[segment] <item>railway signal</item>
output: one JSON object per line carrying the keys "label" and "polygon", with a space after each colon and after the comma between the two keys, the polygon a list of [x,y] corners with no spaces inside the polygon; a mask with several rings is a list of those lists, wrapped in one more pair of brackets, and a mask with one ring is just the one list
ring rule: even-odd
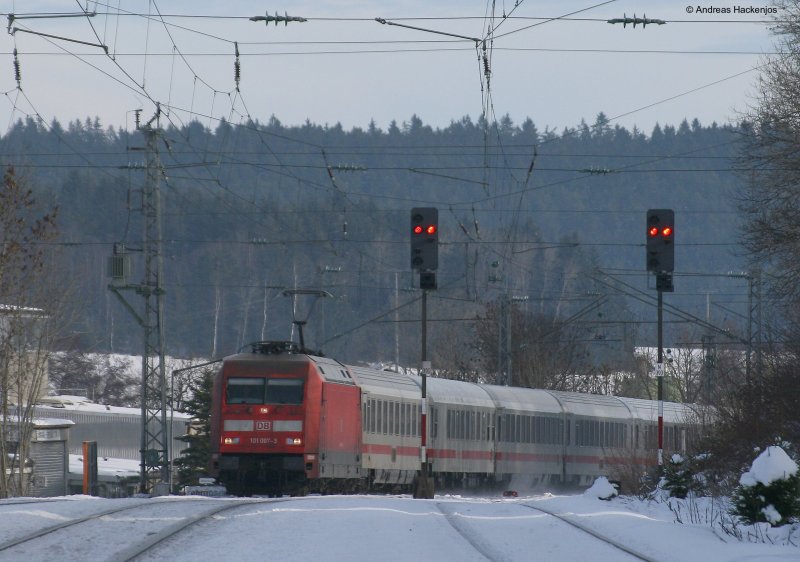
{"label": "railway signal", "polygon": [[420,207],[411,209],[410,233],[411,251],[411,268],[422,271],[432,271],[438,269],[438,238],[439,234],[438,217],[438,209],[431,207]]}
{"label": "railway signal", "polygon": [[674,269],[674,240],[675,236],[674,213],[673,209],[649,209],[647,213],[646,237],[647,249],[646,261],[647,271],[652,271],[658,274],[663,273],[671,273]]}
{"label": "railway signal", "polygon": [[420,415],[421,440],[420,447],[420,469],[413,485],[413,494],[414,498],[432,499],[434,495],[433,481],[430,477],[430,464],[427,458],[427,390],[426,373],[430,368],[430,363],[427,359],[427,292],[437,288],[435,271],[438,267],[438,237],[439,233],[438,216],[438,209],[431,207],[418,207],[412,209],[410,219],[411,267],[420,272],[420,286],[422,290],[421,307],[421,390]]}
{"label": "railway signal", "polygon": [[670,209],[649,209],[647,213],[646,228],[646,264],[648,272],[654,272],[656,276],[656,289],[658,293],[657,310],[657,343],[658,347],[656,369],[658,400],[658,448],[657,459],[659,470],[663,472],[663,381],[664,375],[663,352],[663,292],[673,292],[672,275],[674,268],[674,246],[675,232],[674,211]]}

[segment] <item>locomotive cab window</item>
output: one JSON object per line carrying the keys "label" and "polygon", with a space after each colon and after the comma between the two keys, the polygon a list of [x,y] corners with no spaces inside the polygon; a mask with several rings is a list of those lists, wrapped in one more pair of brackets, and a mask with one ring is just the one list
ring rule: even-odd
{"label": "locomotive cab window", "polygon": [[272,379],[267,379],[266,392],[266,404],[301,404],[303,401],[303,395],[304,381],[297,379],[281,379],[276,378]]}
{"label": "locomotive cab window", "polygon": [[228,378],[226,394],[226,402],[229,404],[259,404],[263,403],[265,384],[265,379],[261,378],[232,378]]}
{"label": "locomotive cab window", "polygon": [[227,380],[226,399],[227,404],[301,404],[303,400],[304,381],[300,379],[295,379],[248,377],[232,377]]}

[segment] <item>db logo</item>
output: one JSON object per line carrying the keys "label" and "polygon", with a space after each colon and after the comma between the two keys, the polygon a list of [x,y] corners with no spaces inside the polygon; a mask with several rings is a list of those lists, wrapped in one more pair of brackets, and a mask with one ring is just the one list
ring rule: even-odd
{"label": "db logo", "polygon": [[270,421],[256,421],[255,424],[255,430],[258,431],[271,431],[272,427],[272,422]]}

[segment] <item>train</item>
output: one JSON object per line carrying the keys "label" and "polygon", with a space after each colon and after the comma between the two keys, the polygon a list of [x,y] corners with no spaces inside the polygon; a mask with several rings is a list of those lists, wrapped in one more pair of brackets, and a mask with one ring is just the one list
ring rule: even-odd
{"label": "train", "polygon": [[[234,495],[381,492],[409,492],[421,470],[421,379],[420,375],[345,364],[306,350],[292,342],[256,342],[245,351],[225,358],[213,381],[210,473]],[[464,382],[428,376],[426,380],[426,467],[436,489],[502,488],[510,486],[587,486],[601,475],[620,482],[625,472],[643,473],[657,464],[658,402],[611,396]],[[691,405],[663,402],[663,449],[666,454],[687,452],[698,428],[696,412]]]}

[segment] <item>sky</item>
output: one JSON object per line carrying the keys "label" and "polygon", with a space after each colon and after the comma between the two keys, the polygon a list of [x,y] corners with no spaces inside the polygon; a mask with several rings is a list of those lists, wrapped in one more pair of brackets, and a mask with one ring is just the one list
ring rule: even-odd
{"label": "sky", "polygon": [[635,559],[538,509],[551,511],[641,554],[651,561],[778,562],[796,561],[800,555],[797,525],[777,528],[737,526],[741,540],[706,522],[711,519],[731,521],[706,499],[643,501],[627,496],[604,501],[590,493],[570,495],[522,495],[516,498],[437,495],[433,500],[416,500],[408,496],[334,496],[279,499],[276,503],[254,503],[250,500],[174,497],[161,504],[164,498],[108,500],[79,496],[27,503],[0,499],[0,549],[5,542],[72,519],[117,507],[142,506],[136,510],[104,516],[100,521],[78,525],[0,553],[0,561],[17,560],[104,561],[118,559],[121,552],[223,502],[238,502],[243,505],[188,528],[166,544],[136,560],[163,560],[195,562],[199,560],[294,560],[403,561],[486,560],[568,562],[587,560],[595,562],[617,562]]}
{"label": "sky", "polygon": [[[401,124],[415,114],[425,123],[440,128],[467,115],[475,121],[485,109],[492,120],[508,114],[517,125],[530,117],[539,129],[575,127],[584,119],[591,125],[601,110],[615,123],[649,133],[655,123],[677,125],[685,118],[707,124],[736,121],[752,102],[757,68],[774,48],[764,14],[733,14],[733,6],[765,8],[768,2],[745,4],[728,1],[703,4],[669,1],[518,1],[480,2],[469,0],[415,1],[301,1],[281,5],[232,0],[223,3],[204,0],[104,0],[1,0],[2,9],[15,15],[1,50],[6,62],[0,74],[0,132],[25,115],[65,121],[97,115],[104,126],[133,128],[135,108],[148,120],[159,102],[169,122],[180,126],[195,118],[213,129],[219,119],[268,121],[272,115],[286,125],[312,123],[366,128],[372,119],[384,131],[393,119]],[[606,19],[634,16],[665,20],[667,24],[629,27],[607,24]],[[309,21],[281,23],[250,22],[248,17],[265,15],[266,9]],[[495,38],[486,44],[490,80],[486,84],[481,42],[491,27]],[[82,8],[98,14],[93,17],[29,17],[51,14],[80,14]],[[698,7],[730,8],[731,13],[697,14]],[[238,46],[240,79],[237,93],[234,68]],[[374,18],[421,29],[379,23]],[[17,48],[18,77],[15,71],[13,49]],[[174,17],[179,14],[210,17]]]}

